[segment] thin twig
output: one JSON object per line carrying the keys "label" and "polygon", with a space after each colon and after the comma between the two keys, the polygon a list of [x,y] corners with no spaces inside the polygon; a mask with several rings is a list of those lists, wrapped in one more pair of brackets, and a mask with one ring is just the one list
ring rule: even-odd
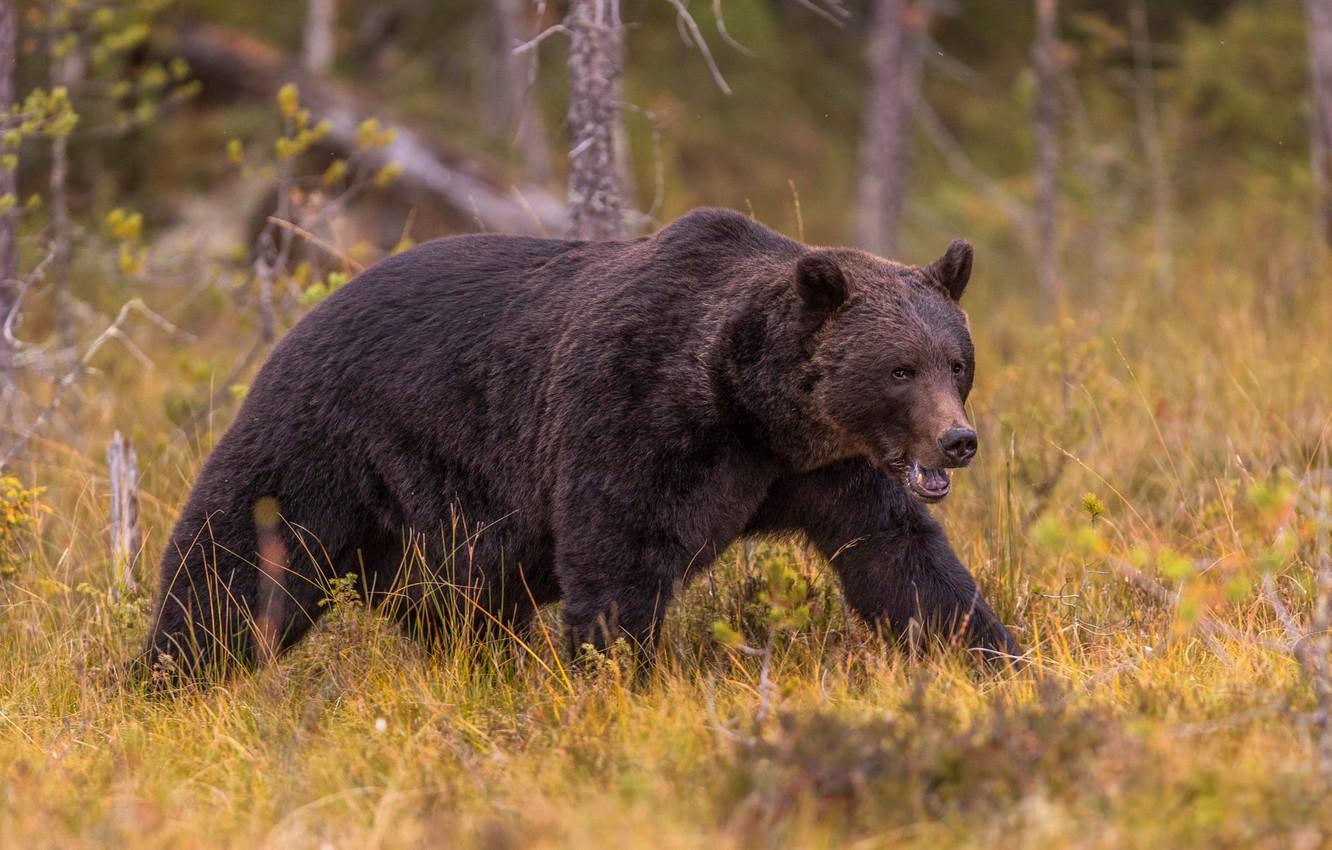
{"label": "thin twig", "polygon": [[[1201,614],[1196,619],[1195,624],[1209,644],[1223,658],[1230,659],[1230,654],[1220,645],[1218,638],[1222,636],[1231,640],[1282,653],[1290,652],[1290,646],[1243,632],[1206,614]],[[1109,559],[1109,565],[1114,572],[1162,604],[1174,608],[1177,596],[1159,582],[1126,562],[1118,559]]]}
{"label": "thin twig", "polygon": [[555,24],[541,32],[533,38],[514,47],[511,52],[515,55],[520,55],[536,48],[544,41],[554,35],[559,34],[570,35],[570,31],[564,24]]}
{"label": "thin twig", "polygon": [[55,260],[56,254],[52,248],[39,263],[23,278],[18,287],[18,291],[3,323],[3,335],[6,342],[12,350],[17,350],[29,347],[29,344],[17,339],[13,332],[17,317],[21,309],[27,294],[34,285],[43,279],[46,269]]}
{"label": "thin twig", "polygon": [[986,93],[993,91],[993,87],[983,75],[961,60],[947,52],[929,35],[928,31],[923,31],[918,35],[921,39],[925,59],[940,69],[943,74],[949,78],[969,86],[975,90]]}
{"label": "thin twig", "polygon": [[840,28],[845,26],[845,21],[851,17],[851,12],[835,0],[829,0],[827,7],[812,0],[796,0],[802,6]]}
{"label": "thin twig", "polygon": [[960,178],[972,184],[997,207],[1011,219],[1028,250],[1034,249],[1035,241],[1034,223],[1032,211],[1024,203],[982,172],[971,160],[955,137],[950,132],[924,99],[919,99],[913,112],[920,121],[931,141],[943,156],[950,169]]}
{"label": "thin twig", "polygon": [[38,432],[46,426],[63,401],[68,392],[77,380],[85,371],[93,356],[111,339],[126,340],[121,328],[132,312],[138,312],[169,333],[182,336],[181,331],[167,319],[149,308],[139,299],[135,298],[125,303],[110,324],[93,341],[78,360],[57,383],[50,402],[15,442],[0,457],[0,469],[6,468],[16,455],[24,449]]}
{"label": "thin twig", "polygon": [[731,36],[727,28],[724,17],[722,7],[722,0],[714,0],[712,5],[715,23],[719,33],[724,41],[734,48],[747,56],[754,56],[753,51],[746,47]]}
{"label": "thin twig", "polygon": [[655,224],[664,202],[665,169],[660,121],[655,113],[637,105],[623,102],[620,104],[621,109],[634,112],[647,120],[651,129],[651,140],[653,155],[654,177],[654,193],[648,212],[637,214],[647,219],[649,224]]}
{"label": "thin twig", "polygon": [[687,29],[695,45],[701,54],[718,88],[725,94],[730,95],[732,91],[724,79],[696,22],[681,0],[666,0],[677,10],[677,21]]}
{"label": "thin twig", "polygon": [[270,215],[267,220],[275,226],[286,229],[333,256],[358,273],[365,270],[366,266],[343,252],[336,247],[307,230],[292,222]]}

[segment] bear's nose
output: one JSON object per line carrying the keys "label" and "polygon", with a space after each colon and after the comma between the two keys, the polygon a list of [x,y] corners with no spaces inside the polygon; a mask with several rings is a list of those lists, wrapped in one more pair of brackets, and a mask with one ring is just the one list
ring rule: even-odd
{"label": "bear's nose", "polygon": [[947,459],[958,465],[963,465],[969,462],[976,454],[978,447],[978,439],[977,434],[972,428],[952,428],[945,432],[938,441],[940,448]]}

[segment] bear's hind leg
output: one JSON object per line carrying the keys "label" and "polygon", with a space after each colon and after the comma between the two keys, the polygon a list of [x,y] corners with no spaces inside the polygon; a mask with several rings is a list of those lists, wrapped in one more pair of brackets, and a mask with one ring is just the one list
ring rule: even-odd
{"label": "bear's hind leg", "polygon": [[324,584],[304,542],[288,532],[268,531],[261,542],[252,525],[243,522],[219,527],[204,523],[194,532],[188,522],[181,522],[162,561],[157,604],[147,645],[138,662],[156,684],[217,680],[236,668],[246,668],[285,651],[300,640],[323,613]]}

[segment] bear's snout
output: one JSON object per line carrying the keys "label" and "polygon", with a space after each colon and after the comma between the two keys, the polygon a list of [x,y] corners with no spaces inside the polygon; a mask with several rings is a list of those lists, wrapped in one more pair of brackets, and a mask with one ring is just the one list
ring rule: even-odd
{"label": "bear's snout", "polygon": [[978,436],[974,429],[967,427],[953,427],[944,432],[938,441],[939,448],[950,466],[961,467],[967,465],[974,457],[978,449]]}

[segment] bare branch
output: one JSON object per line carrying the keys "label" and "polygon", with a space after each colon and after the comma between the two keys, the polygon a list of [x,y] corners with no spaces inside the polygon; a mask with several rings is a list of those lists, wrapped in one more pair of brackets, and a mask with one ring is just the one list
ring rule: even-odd
{"label": "bare branch", "polygon": [[800,5],[838,27],[844,27],[846,22],[851,16],[851,12],[836,0],[827,0],[826,5],[810,0],[796,0]]}
{"label": "bare branch", "polygon": [[[1264,639],[1244,632],[1202,613],[1194,622],[1214,651],[1220,648],[1217,638],[1222,636],[1231,640],[1282,653],[1289,653],[1289,645]],[[1176,595],[1155,579],[1122,560],[1111,559],[1109,565],[1114,572],[1162,604],[1173,608],[1176,603]],[[1229,660],[1229,654],[1222,649],[1219,654]]]}
{"label": "bare branch", "polygon": [[945,76],[979,91],[990,91],[994,88],[983,75],[961,60],[945,51],[929,34],[928,30],[924,30],[917,36],[921,39],[925,59],[940,70]]}
{"label": "bare branch", "polygon": [[181,331],[167,319],[149,308],[139,299],[135,298],[125,303],[110,324],[93,341],[78,360],[57,383],[49,403],[16,441],[0,457],[0,469],[4,469],[31,441],[40,430],[45,427],[63,402],[66,395],[81,375],[85,373],[91,360],[106,343],[113,339],[125,340],[122,327],[132,312],[137,312],[171,334],[182,335]]}
{"label": "bare branch", "polygon": [[715,23],[719,33],[724,41],[735,49],[748,56],[754,56],[753,51],[743,45],[732,37],[727,28],[724,17],[722,7],[722,0],[714,0],[712,5]]}
{"label": "bare branch", "polygon": [[660,121],[655,113],[637,105],[621,102],[620,107],[625,110],[631,111],[643,117],[651,128],[654,174],[654,193],[651,205],[646,212],[637,214],[646,219],[648,223],[655,223],[664,202],[665,171]]}
{"label": "bare branch", "polygon": [[14,328],[27,294],[34,285],[43,279],[46,269],[54,260],[56,255],[52,248],[46,255],[22,280],[17,287],[18,291],[15,295],[3,322],[3,334],[4,342],[15,351],[29,346],[15,337]]}
{"label": "bare branch", "polygon": [[547,39],[557,34],[570,35],[570,30],[562,24],[555,24],[541,32],[533,38],[514,47],[511,52],[515,55],[520,55],[524,53],[536,49],[543,42]]}
{"label": "bare branch", "polygon": [[696,22],[681,0],[667,0],[677,11],[677,22],[682,24],[688,31],[695,45],[701,54],[718,88],[725,94],[730,95],[732,91],[724,79]]}
{"label": "bare branch", "polygon": [[1020,236],[1029,249],[1034,246],[1034,229],[1031,210],[1024,203],[982,172],[973,162],[923,97],[916,105],[915,113],[932,142],[944,158],[951,171],[960,178],[970,183],[995,206],[1009,217],[1017,228]]}
{"label": "bare branch", "polygon": [[336,258],[346,266],[358,273],[365,270],[365,265],[309,231],[294,223],[275,216],[269,216],[267,221],[277,227],[285,229]]}

